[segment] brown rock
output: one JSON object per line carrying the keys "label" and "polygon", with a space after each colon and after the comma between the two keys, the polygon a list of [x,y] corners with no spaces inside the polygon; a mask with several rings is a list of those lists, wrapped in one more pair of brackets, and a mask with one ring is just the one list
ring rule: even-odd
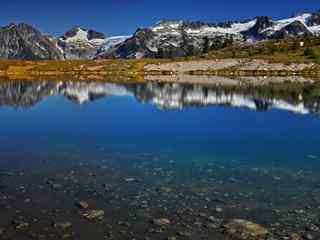
{"label": "brown rock", "polygon": [[265,228],[255,223],[246,220],[240,219],[234,219],[225,223],[223,226],[225,229],[226,233],[230,234],[238,238],[243,239],[249,239],[253,237],[261,237],[265,236],[269,234],[269,231]]}

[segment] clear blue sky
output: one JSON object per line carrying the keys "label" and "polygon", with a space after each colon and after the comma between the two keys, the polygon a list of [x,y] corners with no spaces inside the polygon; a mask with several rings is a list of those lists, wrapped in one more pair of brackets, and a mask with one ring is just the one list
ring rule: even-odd
{"label": "clear blue sky", "polygon": [[26,22],[33,25],[41,30],[41,31],[55,35],[60,35],[73,26],[81,26],[98,30],[109,35],[130,34],[135,31],[138,26],[149,26],[162,19],[173,19],[196,20],[215,22],[219,22],[225,20],[240,20],[252,18],[258,15],[267,15],[277,18],[286,17],[301,11],[315,11],[320,9],[320,0],[211,0],[183,0],[179,1],[173,0],[98,0],[28,0],[1,0],[1,10],[0,25],[6,25],[11,22]]}

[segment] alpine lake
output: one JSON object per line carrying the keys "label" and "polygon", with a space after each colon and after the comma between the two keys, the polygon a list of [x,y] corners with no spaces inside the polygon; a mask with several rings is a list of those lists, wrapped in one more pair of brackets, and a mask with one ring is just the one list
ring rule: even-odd
{"label": "alpine lake", "polygon": [[204,84],[147,82],[120,83],[83,81],[20,81],[0,80],[0,87],[0,240],[35,240],[74,239],[78,240],[109,239],[147,240],[204,239],[216,240],[249,239],[272,239],[277,240],[320,239],[320,84],[287,84],[267,86],[228,87]]}

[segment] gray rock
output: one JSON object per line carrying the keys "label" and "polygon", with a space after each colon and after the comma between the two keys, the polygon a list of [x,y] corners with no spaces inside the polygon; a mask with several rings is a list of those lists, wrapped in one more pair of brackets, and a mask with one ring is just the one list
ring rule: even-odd
{"label": "gray rock", "polygon": [[15,226],[16,229],[21,229],[29,227],[30,224],[27,222],[22,221],[18,220],[13,220],[12,222]]}
{"label": "gray rock", "polygon": [[52,189],[57,190],[61,188],[62,188],[62,184],[54,182],[55,181],[50,180],[46,182],[48,183],[48,184]]}
{"label": "gray rock", "polygon": [[134,178],[125,178],[124,180],[127,182],[135,182],[137,180]]}
{"label": "gray rock", "polygon": [[183,237],[187,237],[187,238],[191,237],[191,233],[190,232],[180,231],[178,233],[177,231],[177,236]]}
{"label": "gray rock", "polygon": [[72,223],[68,221],[64,222],[62,222],[54,223],[53,226],[55,228],[63,229],[67,229],[71,227],[72,227]]}
{"label": "gray rock", "polygon": [[152,222],[154,225],[161,226],[165,226],[170,224],[171,222],[169,219],[165,218],[160,218],[156,219],[153,219]]}
{"label": "gray rock", "polygon": [[217,213],[222,213],[223,212],[223,208],[219,207],[216,207],[215,210]]}
{"label": "gray rock", "polygon": [[85,209],[86,209],[90,206],[89,205],[86,201],[80,201],[75,204],[80,208]]}
{"label": "gray rock", "polygon": [[100,219],[104,217],[105,212],[102,210],[90,210],[86,212],[83,215],[86,219],[91,220]]}

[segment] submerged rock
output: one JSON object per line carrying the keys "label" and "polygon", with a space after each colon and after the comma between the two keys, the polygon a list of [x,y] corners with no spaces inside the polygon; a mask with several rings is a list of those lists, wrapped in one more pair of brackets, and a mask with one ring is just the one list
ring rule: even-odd
{"label": "submerged rock", "polygon": [[165,218],[160,218],[158,219],[153,219],[152,222],[154,225],[161,226],[169,225],[171,222],[169,219]]}
{"label": "submerged rock", "polygon": [[314,239],[312,235],[311,234],[307,234],[304,238],[308,240],[313,240]]}
{"label": "submerged rock", "polygon": [[57,190],[63,187],[62,186],[62,185],[58,183],[56,183],[53,181],[50,180],[48,181],[47,182],[52,189]]}
{"label": "submerged rock", "polygon": [[173,236],[174,237],[168,237],[167,240],[177,240],[177,238]]}
{"label": "submerged rock", "polygon": [[180,231],[176,233],[176,235],[181,237],[190,238],[191,237],[191,233],[189,232]]}
{"label": "submerged rock", "polygon": [[265,236],[269,234],[269,231],[265,228],[255,223],[246,220],[240,219],[232,219],[224,224],[223,227],[225,228],[225,232],[241,239],[249,239],[253,237],[261,237]]}
{"label": "submerged rock", "polygon": [[128,182],[135,182],[137,180],[134,178],[125,178],[125,181]]}
{"label": "submerged rock", "polygon": [[21,229],[29,227],[30,224],[29,223],[18,220],[13,220],[12,222],[13,226],[14,224],[16,229]]}
{"label": "submerged rock", "polygon": [[295,233],[293,233],[292,235],[291,233],[290,239],[293,240],[301,240],[301,239],[300,235],[299,235]]}
{"label": "submerged rock", "polygon": [[53,226],[54,228],[65,229],[72,227],[72,223],[68,221],[64,222],[54,223]]}
{"label": "submerged rock", "polygon": [[219,207],[216,207],[215,210],[217,213],[222,213],[223,212],[223,208]]}
{"label": "submerged rock", "polygon": [[79,201],[81,202],[77,202],[76,204],[79,208],[86,209],[90,206],[89,205],[88,203],[84,201]]}
{"label": "submerged rock", "polygon": [[98,219],[103,218],[103,217],[105,213],[103,210],[90,210],[86,212],[82,215],[86,218],[90,220]]}

